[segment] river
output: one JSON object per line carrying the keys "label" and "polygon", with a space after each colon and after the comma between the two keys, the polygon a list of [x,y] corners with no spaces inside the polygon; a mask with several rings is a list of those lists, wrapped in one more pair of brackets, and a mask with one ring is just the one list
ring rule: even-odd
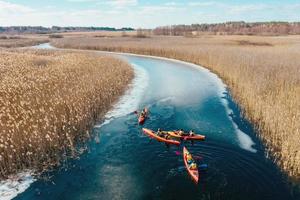
{"label": "river", "polygon": [[[252,129],[251,125],[241,117],[237,106],[232,100],[221,80],[214,74],[201,67],[179,61],[126,54],[112,54],[130,63],[133,67],[136,75],[130,88],[113,110],[107,114],[104,122],[94,126],[94,135],[99,136],[99,143],[92,139],[88,145],[88,151],[81,156],[79,160],[70,161],[68,170],[58,169],[48,174],[51,178],[47,180],[39,180],[35,182],[24,192],[18,195],[16,199],[28,200],[37,199],[79,199],[131,199],[228,199],[232,200],[237,199],[268,199],[272,200],[281,199],[296,199],[291,196],[285,176],[280,171],[272,161],[265,157],[264,147]],[[179,147],[168,147],[163,144],[149,138],[140,131],[143,126],[152,129],[174,130],[182,128],[188,130],[193,129],[198,133],[206,135],[206,141],[191,143],[186,141]],[[192,154],[200,157],[198,164],[208,164],[207,169],[200,170],[200,178],[198,186],[194,184],[187,173],[181,156],[175,151],[181,151],[184,144]],[[132,112],[145,106],[151,110],[150,117],[142,127],[137,124],[137,117]],[[42,45],[43,49],[50,45]]]}

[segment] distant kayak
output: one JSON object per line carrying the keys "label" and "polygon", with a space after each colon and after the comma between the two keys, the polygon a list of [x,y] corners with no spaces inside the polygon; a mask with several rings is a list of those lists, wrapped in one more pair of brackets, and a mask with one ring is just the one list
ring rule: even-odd
{"label": "distant kayak", "polygon": [[195,134],[192,136],[186,135],[188,136],[182,136],[177,133],[179,132],[173,131],[169,131],[168,133],[171,137],[187,140],[205,140],[206,137],[203,135]]}
{"label": "distant kayak", "polygon": [[199,178],[199,174],[197,165],[195,161],[192,157],[192,156],[189,152],[185,146],[183,149],[183,158],[185,165],[186,168],[189,174],[195,183],[198,183]]}
{"label": "distant kayak", "polygon": [[176,140],[168,139],[165,138],[157,135],[155,132],[149,129],[143,128],[143,132],[148,135],[148,136],[157,140],[161,142],[163,142],[167,144],[170,144],[179,146],[180,144],[180,142]]}
{"label": "distant kayak", "polygon": [[138,122],[139,124],[143,124],[148,116],[149,112],[147,108],[143,109],[145,110],[145,115],[140,114],[138,118]]}

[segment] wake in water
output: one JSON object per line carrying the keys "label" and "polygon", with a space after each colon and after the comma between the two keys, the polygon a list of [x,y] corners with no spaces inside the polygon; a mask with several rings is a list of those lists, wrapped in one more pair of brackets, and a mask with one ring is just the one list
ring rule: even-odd
{"label": "wake in water", "polygon": [[147,72],[141,67],[137,65],[133,64],[132,65],[134,69],[135,77],[131,85],[130,84],[130,89],[126,92],[124,96],[122,96],[118,103],[114,106],[112,110],[108,112],[105,116],[105,119],[103,123],[95,126],[97,128],[99,128],[107,124],[114,119],[117,118],[124,116],[137,110],[138,106],[142,99],[144,92],[147,87],[149,82],[149,78]]}

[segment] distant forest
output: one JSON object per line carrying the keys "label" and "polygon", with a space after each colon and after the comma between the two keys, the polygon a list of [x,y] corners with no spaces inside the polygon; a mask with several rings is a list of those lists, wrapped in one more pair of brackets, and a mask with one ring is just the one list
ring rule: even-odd
{"label": "distant forest", "polygon": [[[242,22],[231,22],[211,24],[201,24],[181,25],[161,26],[156,28],[152,30],[146,29],[149,31],[156,35],[189,36],[205,34],[222,35],[269,35],[273,36],[280,35],[293,35],[300,34],[300,22],[259,22],[249,23],[241,21]],[[22,33],[37,33],[42,34],[64,32],[96,31],[134,31],[135,29],[130,27],[120,28],[121,29],[110,27],[65,27],[53,26],[50,28],[39,26],[17,26],[1,27],[0,25],[0,33],[11,33],[15,34]],[[137,29],[144,31],[145,29]]]}
{"label": "distant forest", "polygon": [[42,34],[45,33],[45,34],[49,33],[66,32],[74,32],[85,31],[133,31],[134,29],[129,27],[121,28],[119,29],[111,27],[65,27],[53,26],[50,28],[39,26],[17,26],[1,27],[0,25],[0,33],[38,33]]}
{"label": "distant forest", "polygon": [[172,36],[189,35],[213,34],[216,35],[291,35],[300,34],[300,22],[291,22],[293,23],[285,22],[263,22],[249,23],[241,21],[242,22],[231,22],[211,24],[202,24],[182,25],[178,25],[166,26],[158,27],[153,30],[153,33],[157,35],[174,35]]}

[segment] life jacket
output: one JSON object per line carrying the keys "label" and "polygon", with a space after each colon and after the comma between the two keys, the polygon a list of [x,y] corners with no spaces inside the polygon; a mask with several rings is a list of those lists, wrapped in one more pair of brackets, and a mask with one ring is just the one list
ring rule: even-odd
{"label": "life jacket", "polygon": [[197,169],[197,167],[196,163],[193,162],[190,166],[190,169],[193,170]]}
{"label": "life jacket", "polygon": [[187,161],[188,161],[192,160],[192,156],[189,154],[187,154],[186,159],[187,157]]}

